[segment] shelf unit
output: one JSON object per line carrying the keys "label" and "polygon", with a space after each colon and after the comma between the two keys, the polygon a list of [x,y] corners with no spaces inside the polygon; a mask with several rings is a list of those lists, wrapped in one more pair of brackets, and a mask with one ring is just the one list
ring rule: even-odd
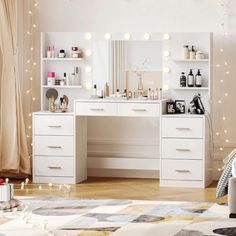
{"label": "shelf unit", "polygon": [[[75,46],[79,46],[84,51],[92,48],[92,42],[84,39],[84,33],[80,32],[42,32],[41,35],[41,80],[40,84],[41,90],[41,110],[48,110],[48,102],[46,97],[46,93],[48,89],[56,89],[58,92],[58,97],[65,95],[69,98],[69,111],[73,111],[73,102],[76,98],[81,97],[85,97],[88,95],[88,91],[84,88],[87,81],[91,81],[91,73],[86,72],[86,66],[91,66],[92,62],[92,57],[86,56],[82,58],[73,58],[68,56],[71,52],[71,47]],[[61,86],[57,85],[51,86],[47,85],[47,73],[52,71],[56,73],[56,78],[62,78],[64,73],[68,75],[74,72],[74,67],[79,67],[80,71],[81,81],[81,85],[68,85]],[[67,53],[67,57],[63,58],[54,57],[52,58],[47,58],[46,53],[48,46],[52,46],[52,44],[55,48],[55,55],[57,55],[60,49],[64,49]]]}
{"label": "shelf unit", "polygon": [[210,89],[207,87],[172,87],[174,88],[170,88],[170,90],[185,90],[198,91],[202,91]]}
{"label": "shelf unit", "polygon": [[209,59],[169,59],[175,62],[209,62]]}

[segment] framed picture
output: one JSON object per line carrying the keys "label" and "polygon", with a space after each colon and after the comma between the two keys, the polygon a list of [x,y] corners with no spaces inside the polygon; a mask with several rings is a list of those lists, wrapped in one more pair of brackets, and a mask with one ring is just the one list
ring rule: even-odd
{"label": "framed picture", "polygon": [[167,102],[167,114],[174,114],[175,112],[175,102]]}
{"label": "framed picture", "polygon": [[176,113],[185,113],[185,100],[175,100],[175,109]]}

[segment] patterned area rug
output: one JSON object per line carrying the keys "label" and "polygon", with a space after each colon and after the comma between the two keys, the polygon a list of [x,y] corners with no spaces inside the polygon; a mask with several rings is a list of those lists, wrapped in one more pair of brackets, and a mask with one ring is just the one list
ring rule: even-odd
{"label": "patterned area rug", "polygon": [[5,213],[0,219],[0,236],[29,236],[43,236],[47,235],[72,236],[154,236],[186,236],[221,235],[236,235],[236,219],[229,219],[227,206],[213,203],[154,201],[120,200],[103,200],[81,199],[43,198],[26,198],[20,200],[24,203],[24,207],[22,211],[16,211]]}

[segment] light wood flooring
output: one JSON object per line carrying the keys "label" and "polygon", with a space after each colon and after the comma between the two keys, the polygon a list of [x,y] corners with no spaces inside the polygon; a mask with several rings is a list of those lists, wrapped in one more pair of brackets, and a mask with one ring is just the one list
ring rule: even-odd
{"label": "light wood flooring", "polygon": [[227,198],[219,199],[215,199],[215,193],[216,181],[212,185],[205,189],[193,188],[181,188],[159,187],[159,181],[155,179],[136,179],[114,178],[89,178],[88,180],[80,184],[75,185],[71,185],[71,191],[70,193],[59,190],[59,185],[48,186],[48,184],[41,184],[42,189],[39,191],[39,185],[30,183],[25,186],[23,190],[20,189],[21,186],[20,181],[15,181],[15,195],[20,196],[48,196],[69,197],[109,199],[126,199],[149,200],[157,200],[180,201],[189,201],[212,202],[227,202]]}

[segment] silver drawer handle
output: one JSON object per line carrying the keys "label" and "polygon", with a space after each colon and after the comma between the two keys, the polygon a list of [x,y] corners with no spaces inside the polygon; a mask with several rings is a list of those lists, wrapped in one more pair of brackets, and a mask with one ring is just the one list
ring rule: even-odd
{"label": "silver drawer handle", "polygon": [[91,111],[104,111],[104,109],[102,108],[90,108]]}
{"label": "silver drawer handle", "polygon": [[49,128],[61,128],[63,126],[59,125],[48,125]]}
{"label": "silver drawer handle", "polygon": [[174,171],[177,171],[175,172],[184,173],[190,173],[190,170],[184,170],[178,169]]}
{"label": "silver drawer handle", "polygon": [[176,151],[185,152],[190,152],[192,150],[188,149],[176,149]]}
{"label": "silver drawer handle", "polygon": [[49,169],[53,169],[58,170],[63,169],[61,167],[53,166],[48,166]]}
{"label": "silver drawer handle", "polygon": [[48,146],[48,148],[55,149],[61,149],[63,147],[61,146]]}
{"label": "silver drawer handle", "polygon": [[148,110],[144,109],[131,109],[134,111],[140,112],[144,112]]}
{"label": "silver drawer handle", "polygon": [[190,128],[186,128],[182,127],[180,128],[178,127],[175,129],[180,130],[192,130]]}

